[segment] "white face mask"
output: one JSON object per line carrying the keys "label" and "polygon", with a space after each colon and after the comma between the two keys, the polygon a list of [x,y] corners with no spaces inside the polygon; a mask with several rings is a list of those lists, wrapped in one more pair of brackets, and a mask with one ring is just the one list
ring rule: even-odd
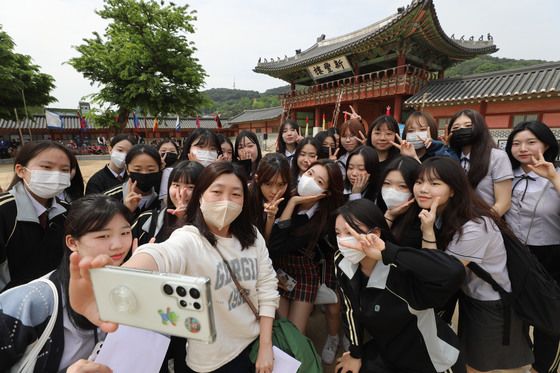
{"label": "white face mask", "polygon": [[401,205],[410,199],[411,195],[411,192],[405,192],[399,191],[391,187],[383,187],[381,191],[382,197],[386,204],[389,209]]}
{"label": "white face mask", "polygon": [[367,256],[361,251],[343,246],[345,244],[358,244],[358,241],[352,236],[345,236],[343,237],[337,237],[337,242],[339,250],[344,257],[349,261],[354,264],[358,264],[362,259]]}
{"label": "white face mask", "polygon": [[113,150],[111,153],[111,160],[117,168],[122,169],[124,168],[125,163],[126,153]]}
{"label": "white face mask", "polygon": [[200,204],[200,208],[206,223],[215,227],[220,230],[232,223],[239,215],[242,210],[242,206],[234,202],[226,200],[211,202],[207,202],[201,197]]}
{"label": "white face mask", "polygon": [[321,194],[325,192],[325,190],[319,186],[315,180],[311,177],[306,175],[302,175],[298,183],[297,189],[298,195],[303,196],[312,196]]}
{"label": "white face mask", "polygon": [[201,150],[198,149],[193,151],[197,159],[197,161],[205,167],[216,161],[218,155],[216,151]]}
{"label": "white face mask", "polygon": [[37,196],[42,198],[49,199],[55,197],[71,185],[70,176],[69,172],[38,170],[32,170],[25,168],[31,175],[29,182],[24,180],[25,184],[30,191]]}
{"label": "white face mask", "polygon": [[420,149],[424,147],[425,147],[424,142],[428,137],[428,132],[426,131],[418,131],[420,132],[407,133],[406,137],[406,141],[412,144],[413,144],[414,148],[416,149]]}

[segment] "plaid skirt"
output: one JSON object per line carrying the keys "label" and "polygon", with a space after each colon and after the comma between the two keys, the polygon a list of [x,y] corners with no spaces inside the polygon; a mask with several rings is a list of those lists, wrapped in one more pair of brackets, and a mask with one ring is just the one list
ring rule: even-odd
{"label": "plaid skirt", "polygon": [[316,298],[319,285],[320,275],[320,266],[312,260],[304,256],[288,255],[289,256],[284,256],[275,261],[275,269],[281,269],[296,280],[296,285],[293,290],[289,292],[279,289],[280,295],[290,300],[300,301],[310,303],[314,303]]}

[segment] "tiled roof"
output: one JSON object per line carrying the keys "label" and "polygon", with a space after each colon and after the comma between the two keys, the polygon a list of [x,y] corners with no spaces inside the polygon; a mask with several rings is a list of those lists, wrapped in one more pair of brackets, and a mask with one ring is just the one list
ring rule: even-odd
{"label": "tiled roof", "polygon": [[[35,115],[31,118],[27,118],[20,120],[19,128],[25,129],[29,128],[34,129],[47,129],[46,119],[44,115]],[[62,114],[63,124],[64,129],[69,129],[80,130],[80,123],[77,115],[68,115]],[[158,129],[176,129],[176,117],[168,117],[166,118],[158,118]],[[180,119],[181,129],[192,129],[196,128],[196,118],[192,117],[184,117]],[[213,117],[200,117],[200,128],[216,129],[217,125]],[[144,117],[141,116],[139,129],[153,129],[154,117],[148,117],[144,123]],[[11,120],[0,119],[0,129],[17,129],[18,127],[15,121]],[[133,118],[130,116],[126,128],[130,129],[134,128]],[[229,122],[225,120],[221,120],[223,128],[229,128]]]}
{"label": "tiled roof", "polygon": [[431,81],[416,94],[405,101],[405,105],[412,106],[423,104],[442,105],[457,102],[463,102],[468,101],[479,102],[483,100],[492,101],[508,99],[521,96],[542,97],[560,96],[560,62],[556,62],[515,69],[467,76],[462,78],[454,78]]}
{"label": "tiled roof", "polygon": [[439,43],[445,45],[445,52],[451,57],[462,59],[467,55],[471,58],[481,54],[494,53],[497,49],[492,40],[458,40],[448,37],[442,29],[438,19],[432,0],[414,0],[411,4],[399,12],[369,26],[345,35],[329,39],[320,40],[305,51],[288,58],[266,61],[260,59],[254,71],[260,73],[271,74],[276,71],[291,71],[297,68],[301,68],[366,47],[372,43],[379,46],[385,42],[383,35],[392,28],[404,26],[415,28],[419,27],[415,16],[410,18],[411,14],[420,13],[424,9],[433,19],[433,23],[429,22],[430,31],[422,29],[414,33],[414,37],[434,39]]}
{"label": "tiled roof", "polygon": [[230,125],[241,123],[258,121],[274,119],[281,117],[283,108],[281,107],[274,107],[270,108],[253,110],[246,110],[242,113],[235,117],[229,120]]}

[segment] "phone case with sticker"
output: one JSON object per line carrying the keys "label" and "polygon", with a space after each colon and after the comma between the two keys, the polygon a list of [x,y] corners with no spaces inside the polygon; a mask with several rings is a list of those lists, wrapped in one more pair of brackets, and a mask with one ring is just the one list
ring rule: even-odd
{"label": "phone case with sticker", "polygon": [[90,270],[95,295],[100,317],[103,320],[151,330],[167,334],[211,343],[215,341],[216,335],[210,288],[210,280],[205,277],[196,277],[174,274],[154,272],[120,267],[109,266]]}

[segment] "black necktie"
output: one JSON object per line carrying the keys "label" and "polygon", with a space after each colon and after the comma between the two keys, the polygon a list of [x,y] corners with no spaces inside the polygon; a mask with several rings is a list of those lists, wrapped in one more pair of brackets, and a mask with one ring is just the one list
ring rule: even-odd
{"label": "black necktie", "polygon": [[532,177],[525,174],[519,176],[515,176],[515,179],[518,179],[513,186],[512,190],[515,190],[518,184],[524,180],[525,180],[525,186],[521,199],[521,201],[523,201],[527,191],[528,185],[529,180],[535,181],[536,179]]}
{"label": "black necktie", "polygon": [[39,217],[39,223],[45,231],[48,225],[48,211],[44,211]]}

